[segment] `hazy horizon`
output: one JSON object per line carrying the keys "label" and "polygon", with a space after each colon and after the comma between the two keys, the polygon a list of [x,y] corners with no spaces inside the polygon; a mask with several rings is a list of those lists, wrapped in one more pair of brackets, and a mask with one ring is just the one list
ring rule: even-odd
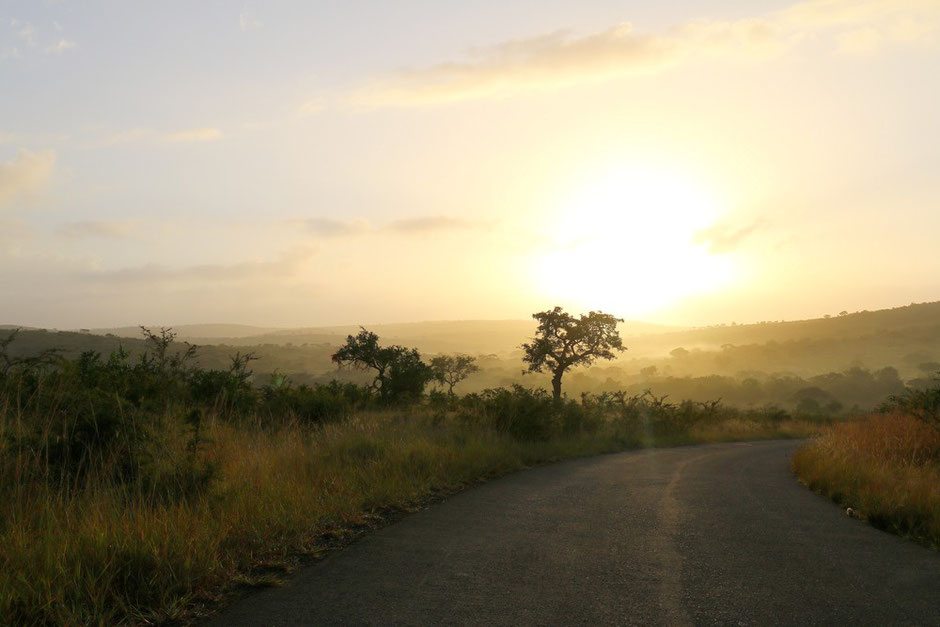
{"label": "hazy horizon", "polygon": [[933,0],[782,0],[652,3],[481,2],[457,6],[411,0],[393,4],[364,0],[326,7],[297,1],[144,5],[11,1],[0,13],[0,215],[0,323],[66,329],[221,323],[287,328],[450,320],[519,320],[558,304],[575,313],[599,309],[632,321],[681,326],[805,319],[940,299],[940,258],[935,251],[940,222],[940,82],[928,79],[940,70],[940,3]]}
{"label": "hazy horizon", "polygon": [[[84,329],[95,331],[105,331],[117,329],[138,329],[142,326],[150,328],[215,327],[240,327],[245,329],[258,330],[264,333],[275,333],[283,331],[341,329],[363,327],[379,327],[436,324],[485,323],[525,323],[535,325],[531,316],[512,318],[500,318],[396,320],[362,321],[345,321],[320,324],[289,326],[277,326],[227,321],[211,321],[179,322],[155,320],[145,320],[109,325],[71,326],[41,326],[0,320],[0,328],[30,327],[69,331]],[[894,309],[921,304],[928,304],[939,301],[925,301],[921,303],[901,303],[877,309],[862,309],[854,311],[828,312],[803,318],[771,318],[760,320],[738,320],[716,321],[699,324],[687,324],[669,323],[635,319],[623,319],[626,325],[644,325],[667,332],[672,330],[704,328],[731,325],[746,326],[766,323],[807,321],[835,317],[845,313],[851,314]],[[588,313],[576,311],[572,313]]]}

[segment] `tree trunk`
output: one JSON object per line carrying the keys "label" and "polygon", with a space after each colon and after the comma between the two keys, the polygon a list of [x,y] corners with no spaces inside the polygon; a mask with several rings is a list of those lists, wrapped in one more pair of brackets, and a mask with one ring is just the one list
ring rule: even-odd
{"label": "tree trunk", "polygon": [[561,403],[561,384],[562,380],[563,370],[560,370],[553,373],[552,383],[553,393],[553,399],[555,403]]}

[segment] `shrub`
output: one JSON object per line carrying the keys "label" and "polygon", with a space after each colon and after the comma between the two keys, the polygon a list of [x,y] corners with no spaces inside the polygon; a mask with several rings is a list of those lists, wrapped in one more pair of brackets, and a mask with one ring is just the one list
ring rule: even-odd
{"label": "shrub", "polygon": [[898,411],[909,414],[940,430],[940,378],[934,378],[934,384],[924,389],[908,389],[903,395],[893,395],[878,408],[883,413],[888,413]]}
{"label": "shrub", "polygon": [[292,418],[304,423],[317,424],[340,421],[348,417],[353,410],[365,408],[371,401],[371,395],[368,390],[351,383],[342,383],[335,380],[326,385],[316,384],[312,386],[302,385],[295,387],[285,378],[279,375],[273,375],[271,383],[262,388],[262,408],[269,421],[283,420]]}
{"label": "shrub", "polygon": [[465,419],[482,419],[498,432],[508,434],[518,440],[540,441],[548,439],[559,430],[560,420],[559,412],[548,393],[541,389],[529,389],[515,383],[511,389],[502,388],[486,389],[480,394],[472,394],[465,397],[462,402]]}

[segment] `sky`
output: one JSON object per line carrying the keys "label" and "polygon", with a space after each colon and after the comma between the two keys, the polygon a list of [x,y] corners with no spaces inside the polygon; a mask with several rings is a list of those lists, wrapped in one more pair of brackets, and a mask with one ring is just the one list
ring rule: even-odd
{"label": "sky", "polygon": [[940,0],[879,0],[592,2],[533,1],[161,2],[2,0],[0,18],[0,324],[68,328],[221,322],[289,326],[469,319],[520,319],[559,304],[573,311],[601,310],[628,319],[687,325],[805,318],[940,299]]}

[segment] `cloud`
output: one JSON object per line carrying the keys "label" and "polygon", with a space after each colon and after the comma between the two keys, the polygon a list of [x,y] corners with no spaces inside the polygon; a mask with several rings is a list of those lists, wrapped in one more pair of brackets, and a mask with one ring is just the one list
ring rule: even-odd
{"label": "cloud", "polygon": [[12,160],[0,163],[0,207],[6,206],[17,198],[34,194],[50,180],[55,166],[56,156],[54,151],[31,152],[22,148]]}
{"label": "cloud", "polygon": [[322,96],[318,96],[309,99],[298,107],[297,114],[298,116],[303,117],[317,113],[326,108],[326,101]]}
{"label": "cloud", "polygon": [[49,54],[59,54],[75,46],[74,42],[63,38],[58,40],[57,42],[45,48],[44,51]]}
{"label": "cloud", "polygon": [[263,27],[263,23],[254,16],[254,12],[247,7],[247,4],[239,14],[239,29],[244,32],[250,30]]}
{"label": "cloud", "polygon": [[36,31],[32,24],[28,22],[24,22],[17,19],[12,19],[9,24],[16,38],[29,47],[37,47]]}
{"label": "cloud", "polygon": [[417,235],[435,231],[480,228],[485,225],[478,222],[464,220],[448,216],[438,215],[393,220],[377,227],[364,220],[339,220],[327,218],[313,218],[291,221],[303,225],[308,231],[325,238],[345,237],[380,232],[388,232],[404,235]]}
{"label": "cloud", "polygon": [[167,132],[162,132],[151,128],[137,127],[115,133],[107,140],[106,144],[113,145],[132,143],[187,143],[217,141],[225,136],[219,128],[207,127]]}
{"label": "cloud", "polygon": [[131,231],[133,224],[127,221],[93,221],[89,220],[68,223],[58,228],[57,233],[68,238],[77,239],[90,237],[99,238],[120,238],[125,236]]}
{"label": "cloud", "polygon": [[459,230],[471,228],[479,228],[482,224],[446,216],[428,216],[422,217],[396,220],[386,224],[385,229],[391,231],[404,234],[419,234],[433,231],[448,230]]}
{"label": "cloud", "polygon": [[216,128],[206,127],[208,128],[202,128],[187,130],[171,133],[166,136],[169,141],[176,142],[198,142],[213,141],[223,138],[222,132]]}
{"label": "cloud", "polygon": [[307,230],[319,236],[327,238],[340,237],[360,234],[368,232],[372,230],[371,226],[368,222],[361,220],[344,221],[326,218],[311,218],[299,221]]}
{"label": "cloud", "polygon": [[774,19],[782,24],[797,28],[821,29],[846,26],[877,25],[908,17],[927,17],[931,15],[935,18],[940,11],[940,5],[934,0],[808,0],[790,6],[774,14]]}
{"label": "cloud", "polygon": [[693,237],[693,243],[700,244],[706,244],[709,252],[713,254],[723,254],[731,252],[739,248],[743,242],[759,231],[765,229],[770,225],[765,219],[759,219],[745,226],[738,226],[731,224],[717,224],[707,229],[697,232]]}
{"label": "cloud", "polygon": [[[695,20],[652,34],[637,33],[627,21],[579,38],[564,30],[472,50],[462,59],[399,73],[364,86],[351,95],[353,104],[368,106],[414,106],[469,99],[499,96],[522,90],[552,89],[575,84],[659,71],[695,59],[720,57],[738,60],[763,59],[786,50],[812,34],[825,34],[845,48],[864,38],[867,48],[891,42],[936,42],[940,20],[940,2],[930,0],[810,0],[764,16],[731,21]],[[878,38],[874,40],[865,28],[875,28]]]}
{"label": "cloud", "polygon": [[[16,59],[22,57],[24,52],[34,49],[49,54],[60,54],[71,48],[75,47],[75,42],[55,34],[55,39],[51,42],[46,36],[42,35],[32,23],[15,19],[11,19],[8,24],[13,40],[17,43],[5,49],[0,55],[0,59]],[[53,22],[52,29],[58,33],[64,32],[64,27],[57,22]],[[46,43],[42,40],[50,42]]]}
{"label": "cloud", "polygon": [[268,282],[279,279],[288,279],[297,275],[315,254],[317,249],[302,245],[273,260],[248,260],[230,264],[202,264],[176,268],[160,264],[148,264],[108,271],[84,271],[82,278],[98,282],[141,285],[172,283],[237,282],[258,279]]}
{"label": "cloud", "polygon": [[940,3],[935,0],[869,0],[860,2],[849,0],[813,0],[794,5],[778,13],[776,17],[779,22],[787,27],[816,33],[831,34],[835,41],[839,52],[852,54],[871,53],[891,45],[925,45],[936,44],[940,38]]}
{"label": "cloud", "polygon": [[20,220],[0,220],[0,262],[4,261],[4,257],[15,251],[21,250],[24,244],[29,245],[28,240],[34,236],[33,230],[24,222]]}

